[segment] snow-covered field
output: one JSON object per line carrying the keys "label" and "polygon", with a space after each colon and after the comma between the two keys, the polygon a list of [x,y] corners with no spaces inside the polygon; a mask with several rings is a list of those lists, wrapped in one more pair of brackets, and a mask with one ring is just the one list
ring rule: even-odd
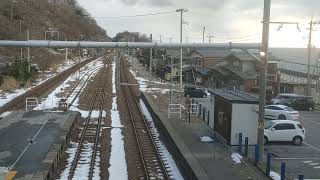
{"label": "snow-covered field", "polygon": [[[39,85],[46,81],[55,76],[59,73],[69,68],[75,64],[75,62],[73,61],[67,61],[63,63],[65,64],[60,64],[56,72],[47,71],[47,72],[42,73],[38,79],[35,81],[38,82],[32,85],[34,86],[27,88],[23,88],[17,89],[10,93],[5,93],[0,90],[0,107],[4,105],[9,102],[16,97],[19,96],[24,93],[31,89],[31,88]],[[84,59],[81,61],[85,60],[87,59]]]}

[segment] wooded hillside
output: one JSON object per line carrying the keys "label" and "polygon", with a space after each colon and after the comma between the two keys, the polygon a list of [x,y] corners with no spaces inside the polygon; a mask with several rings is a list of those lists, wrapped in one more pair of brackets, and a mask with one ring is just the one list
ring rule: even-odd
{"label": "wooded hillside", "polygon": [[[106,35],[106,31],[97,25],[96,21],[93,19],[85,9],[79,6],[76,0],[0,0],[0,40],[27,40],[27,29],[30,33],[30,39],[36,40],[40,39],[61,40],[81,40],[110,41],[110,38]],[[52,53],[47,49],[42,49],[39,48],[35,49],[31,49],[31,57],[33,63],[37,63],[42,70],[50,68],[53,64],[64,60],[63,56],[56,53]],[[0,48],[0,59],[7,60],[14,56],[20,57],[20,49],[16,48]],[[26,57],[26,50],[23,48],[23,57]]]}

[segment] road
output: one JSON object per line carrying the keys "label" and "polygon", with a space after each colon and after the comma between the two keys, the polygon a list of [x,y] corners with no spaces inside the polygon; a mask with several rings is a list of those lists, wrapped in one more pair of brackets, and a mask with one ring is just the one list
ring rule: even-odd
{"label": "road", "polygon": [[300,112],[301,116],[302,122],[301,120],[302,125],[306,128],[306,144],[312,147],[312,146],[320,152],[320,112]]}
{"label": "road", "polygon": [[305,178],[310,179],[320,179],[320,112],[300,112],[302,125],[306,128],[306,138],[302,146],[295,146],[288,143],[272,143],[271,145],[267,145],[266,148],[268,151],[273,153],[273,167],[279,168],[281,162],[285,162],[287,169],[287,173],[290,178],[297,178],[298,175],[304,175]]}

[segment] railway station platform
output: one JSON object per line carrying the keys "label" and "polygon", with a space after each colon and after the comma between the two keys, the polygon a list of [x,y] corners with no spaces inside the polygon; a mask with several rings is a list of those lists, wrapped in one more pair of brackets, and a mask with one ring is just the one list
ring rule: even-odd
{"label": "railway station platform", "polygon": [[50,179],[54,178],[54,174],[59,162],[60,157],[63,155],[66,144],[73,126],[80,117],[79,112],[54,112],[32,111],[28,112],[20,111],[15,111],[0,120],[0,166],[2,171],[9,169],[10,174],[16,179],[38,179],[36,180],[45,179]]}
{"label": "railway station platform", "polygon": [[[191,123],[187,120],[180,119],[179,117],[173,118],[168,118],[168,110],[169,98],[167,94],[152,92],[144,92],[141,96],[144,102],[148,108],[161,135],[161,138],[165,143],[168,149],[171,153],[185,179],[214,180],[221,180],[225,179],[232,180],[237,180],[252,179],[256,180],[265,179],[270,179],[254,166],[251,164],[244,161],[240,163],[235,162],[235,153],[230,149],[234,149],[227,146],[215,136],[213,131],[202,121],[198,118],[192,118]],[[205,139],[201,141],[201,137]],[[205,140],[209,138],[209,142]]]}

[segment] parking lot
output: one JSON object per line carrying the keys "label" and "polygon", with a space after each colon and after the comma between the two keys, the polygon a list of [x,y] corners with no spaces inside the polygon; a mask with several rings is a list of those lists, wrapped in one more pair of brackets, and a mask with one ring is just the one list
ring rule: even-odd
{"label": "parking lot", "polygon": [[306,130],[306,138],[302,146],[295,146],[289,143],[273,143],[266,146],[266,150],[272,153],[273,157],[273,165],[279,167],[281,162],[285,162],[286,164],[287,174],[291,177],[297,177],[299,174],[304,175],[305,179],[320,179],[320,112],[300,112],[301,120],[302,124]]}

